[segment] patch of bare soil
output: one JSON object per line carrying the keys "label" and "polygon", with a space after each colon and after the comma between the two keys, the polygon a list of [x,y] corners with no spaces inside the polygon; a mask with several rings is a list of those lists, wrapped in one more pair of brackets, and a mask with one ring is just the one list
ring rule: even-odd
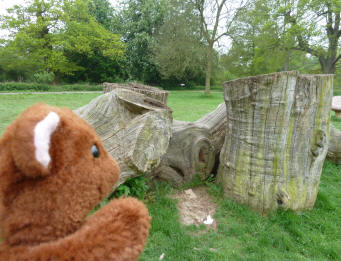
{"label": "patch of bare soil", "polygon": [[203,224],[210,228],[216,229],[217,225],[216,221],[213,217],[216,210],[216,205],[211,199],[207,192],[205,187],[197,187],[189,189],[183,191],[179,191],[172,195],[172,198],[178,199],[177,207],[179,211],[180,218],[180,222],[185,225],[193,225],[191,224],[199,225]]}

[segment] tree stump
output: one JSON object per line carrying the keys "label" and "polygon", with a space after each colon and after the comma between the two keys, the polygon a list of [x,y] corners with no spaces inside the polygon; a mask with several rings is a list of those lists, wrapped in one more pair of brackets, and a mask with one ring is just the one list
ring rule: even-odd
{"label": "tree stump", "polygon": [[119,182],[115,185],[117,186],[122,183],[127,179],[140,175],[149,171],[154,168],[160,163],[161,157],[167,150],[171,134],[171,127],[172,121],[171,112],[168,107],[158,101],[139,93],[123,89],[117,89],[96,98],[86,105],[74,111],[92,126],[100,137],[103,143],[105,148],[119,164],[121,171]]}
{"label": "tree stump", "polygon": [[162,158],[160,165],[152,171],[149,177],[153,178],[157,177],[168,181],[175,186],[180,186],[189,181],[197,174],[203,179],[205,179],[211,174],[214,167],[224,140],[226,120],[225,105],[221,103],[217,108],[217,109],[195,122],[190,122],[174,121],[172,128],[172,135],[168,149]]}
{"label": "tree stump", "polygon": [[333,75],[300,75],[296,72],[282,72],[235,80],[224,83],[224,97],[226,106],[227,120],[225,141],[220,156],[220,164],[218,172],[218,181],[222,183],[225,194],[238,202],[246,204],[263,214],[281,207],[285,209],[304,210],[312,208],[316,198],[322,167],[328,148],[330,113]]}
{"label": "tree stump", "polygon": [[330,132],[329,145],[327,155],[327,159],[337,164],[341,164],[341,131],[340,131],[331,124],[330,125]]}
{"label": "tree stump", "polygon": [[168,92],[154,87],[133,82],[126,84],[113,83],[109,83],[105,82],[104,84],[103,82],[103,89],[104,93],[106,93],[116,89],[126,89],[140,93],[144,94],[149,97],[159,101],[160,102],[165,105],[167,105],[168,96]]}

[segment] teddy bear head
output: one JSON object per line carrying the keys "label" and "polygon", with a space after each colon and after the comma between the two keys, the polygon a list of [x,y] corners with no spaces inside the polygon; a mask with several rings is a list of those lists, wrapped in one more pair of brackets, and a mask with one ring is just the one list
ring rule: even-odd
{"label": "teddy bear head", "polygon": [[86,217],[93,208],[108,194],[119,177],[119,168],[117,164],[105,150],[97,134],[89,125],[70,110],[52,107],[44,104],[37,104],[28,109],[6,129],[0,143],[0,236],[8,245],[33,245],[58,239],[74,232],[83,224]]}

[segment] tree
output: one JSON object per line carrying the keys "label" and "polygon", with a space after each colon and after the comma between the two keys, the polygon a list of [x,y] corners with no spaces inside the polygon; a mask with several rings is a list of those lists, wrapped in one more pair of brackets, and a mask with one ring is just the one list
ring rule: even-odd
{"label": "tree", "polygon": [[336,64],[341,57],[341,54],[338,54],[339,43],[339,39],[341,35],[340,19],[341,1],[337,0],[325,0],[321,1],[317,0],[298,0],[288,1],[282,1],[278,11],[278,18],[284,18],[284,23],[288,25],[287,31],[288,35],[294,37],[295,43],[293,49],[302,51],[318,58],[323,73],[335,73]]}
{"label": "tree", "polygon": [[201,80],[204,71],[205,57],[205,45],[201,42],[200,23],[198,15],[193,11],[194,9],[193,3],[187,1],[171,0],[164,19],[164,24],[160,27],[153,49],[153,60],[161,74],[163,79],[179,83],[184,83]]}
{"label": "tree", "polygon": [[[283,2],[267,0],[259,0],[250,2],[240,10],[230,30],[230,37],[234,40],[228,54],[224,55],[221,60],[223,66],[235,77],[244,77],[250,75],[254,75],[281,71],[294,70],[298,70],[303,73],[321,73],[319,58],[299,49],[297,33],[305,31],[306,35],[302,38],[312,40],[311,44],[317,44],[319,40],[322,45],[327,48],[327,41],[323,42],[323,37],[322,22],[316,23],[307,20],[305,30],[303,27],[303,21],[301,21],[302,28],[294,27],[284,16],[289,7],[282,6]],[[313,35],[309,39],[308,33]],[[306,8],[306,13],[311,12]]]}
{"label": "tree", "polygon": [[25,70],[54,72],[57,76],[70,74],[85,69],[69,59],[71,53],[87,54],[89,56],[95,55],[99,51],[103,56],[117,59],[124,54],[124,46],[121,42],[119,36],[111,33],[95,21],[93,17],[89,14],[88,5],[88,1],[78,0],[51,0],[47,1],[39,0],[31,0],[24,6],[14,6],[14,8],[7,10],[9,14],[2,17],[2,27],[10,31],[10,38],[5,42],[5,46],[0,54],[3,67],[9,70],[16,68],[25,68]]}
{"label": "tree", "polygon": [[[235,17],[240,9],[244,4],[243,0],[237,8],[232,1],[230,3],[226,0],[193,0],[200,17],[202,34],[207,43],[207,54],[206,56],[207,60],[206,71],[205,90],[205,94],[210,94],[210,85],[212,69],[212,61],[214,45],[217,42],[224,36],[229,36],[229,32],[230,28],[233,23]],[[225,26],[219,30],[222,21],[224,20]]]}
{"label": "tree", "polygon": [[271,5],[262,1],[249,2],[250,3],[240,10],[230,29],[230,36],[233,40],[232,45],[227,54],[222,56],[221,60],[224,67],[228,69],[235,77],[245,77],[251,75],[255,75],[285,70],[300,70],[307,73],[311,68],[305,68],[310,65],[312,60],[303,53],[292,49],[293,43],[293,39],[284,37],[284,30],[283,25],[273,18],[275,13]]}
{"label": "tree", "polygon": [[163,22],[164,17],[167,7],[167,0],[125,0],[123,3],[123,8],[119,15],[120,24],[116,22],[117,28],[113,29],[114,30],[122,35],[123,40],[127,45],[125,58],[130,78],[147,82],[154,82],[159,81],[160,77],[159,73],[155,65],[152,61],[152,50],[153,42],[158,31]]}
{"label": "tree", "polygon": [[114,9],[111,4],[108,0],[91,0],[89,3],[89,11],[90,15],[92,15],[99,24],[103,25],[106,29],[110,31],[114,17]]}
{"label": "tree", "polygon": [[[282,56],[287,59],[284,63],[283,69],[289,68],[285,63],[288,64],[292,54],[296,55],[297,51],[301,52],[305,55],[316,57],[321,67],[322,73],[335,73],[337,63],[341,57],[338,50],[339,46],[339,39],[341,35],[340,18],[341,1],[337,0],[325,0],[321,1],[315,0],[283,0],[279,1],[269,0],[257,0],[250,6],[249,15],[249,19],[253,20],[252,25],[257,27],[256,32],[259,38],[265,39],[267,34],[268,39],[272,39],[273,46],[271,50],[277,49],[281,52]],[[259,20],[260,16],[264,20]],[[278,58],[278,52],[275,57]],[[258,18],[258,22],[254,23]]]}

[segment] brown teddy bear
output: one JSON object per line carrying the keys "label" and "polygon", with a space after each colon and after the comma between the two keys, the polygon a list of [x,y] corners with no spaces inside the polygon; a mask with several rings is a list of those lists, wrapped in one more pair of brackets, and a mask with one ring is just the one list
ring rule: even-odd
{"label": "brown teddy bear", "polygon": [[146,207],[134,198],[115,199],[89,217],[89,212],[111,191],[112,187],[119,177],[119,168],[117,164],[105,150],[99,138],[89,125],[70,110],[51,107],[43,104],[37,104],[24,111],[17,120],[8,127],[0,140],[0,228],[2,241],[0,245],[0,260],[4,261],[17,260],[75,260],[102,260],[137,260],[144,247],[147,238],[150,225],[150,219]]}

